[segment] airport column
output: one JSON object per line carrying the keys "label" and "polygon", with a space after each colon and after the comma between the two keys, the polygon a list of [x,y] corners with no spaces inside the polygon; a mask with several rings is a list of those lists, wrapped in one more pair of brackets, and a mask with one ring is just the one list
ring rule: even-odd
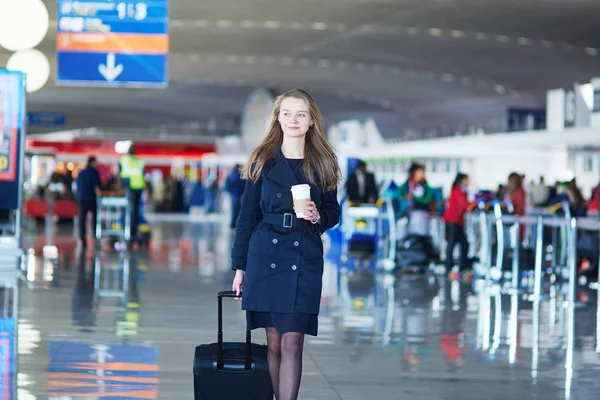
{"label": "airport column", "polygon": [[23,73],[4,69],[0,69],[0,193],[3,193],[0,197],[0,270],[17,269],[20,265],[20,261],[23,254],[22,236],[23,222],[23,170],[25,139],[25,126],[24,122],[25,112],[25,77]]}

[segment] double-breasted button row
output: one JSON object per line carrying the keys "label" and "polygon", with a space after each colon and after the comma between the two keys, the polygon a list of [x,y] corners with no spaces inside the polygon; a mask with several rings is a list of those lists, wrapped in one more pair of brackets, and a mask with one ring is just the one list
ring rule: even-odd
{"label": "double-breasted button row", "polygon": [[[277,267],[276,263],[271,263],[270,267],[274,269],[275,268]],[[297,270],[297,266],[295,265],[293,265],[292,268],[292,270]]]}
{"label": "double-breasted button row", "polygon": [[[275,239],[272,239],[272,243],[275,244],[279,243],[277,238],[273,238]],[[301,244],[300,243],[299,241],[295,241],[294,244],[295,247],[297,247]]]}

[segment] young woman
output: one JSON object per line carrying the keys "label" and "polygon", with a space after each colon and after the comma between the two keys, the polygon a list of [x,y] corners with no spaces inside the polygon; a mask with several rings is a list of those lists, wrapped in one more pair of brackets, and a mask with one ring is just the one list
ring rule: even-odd
{"label": "young woman", "polygon": [[460,253],[460,264],[459,262],[460,271],[464,276],[465,281],[472,277],[468,269],[468,241],[464,229],[464,216],[470,206],[468,199],[467,189],[470,183],[470,179],[468,175],[462,173],[458,173],[452,186],[452,190],[448,200],[446,209],[444,215],[447,243],[445,263],[447,271],[450,273],[451,278],[460,278],[452,270],[454,262],[453,258],[455,246],[458,244]]}
{"label": "young woman", "polygon": [[433,193],[425,178],[425,166],[414,162],[410,167],[408,180],[399,188],[400,197],[404,199],[407,210],[409,224],[408,227],[408,233],[418,234],[425,236],[429,235],[429,223],[431,215],[431,203],[433,199]]}
{"label": "young woman", "polygon": [[[261,144],[252,152],[242,172],[242,178],[247,181],[232,251],[232,269],[236,270],[232,288],[238,295],[242,292],[242,307],[246,312],[248,330],[264,327],[267,334],[269,371],[277,400],[297,399],[301,377],[304,334],[317,335],[323,271],[323,248],[320,236],[339,222],[340,208],[337,198],[337,188],[341,176],[335,153],[326,139],[321,115],[312,97],[303,90],[295,89],[276,98],[268,131]],[[309,184],[311,199],[304,210],[304,218],[297,218],[293,206],[291,187],[298,184]]]}

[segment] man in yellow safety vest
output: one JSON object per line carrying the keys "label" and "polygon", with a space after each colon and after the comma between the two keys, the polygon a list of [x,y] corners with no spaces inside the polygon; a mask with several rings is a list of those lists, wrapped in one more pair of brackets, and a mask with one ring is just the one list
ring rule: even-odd
{"label": "man in yellow safety vest", "polygon": [[130,239],[135,240],[138,235],[138,231],[140,211],[140,204],[142,195],[146,185],[144,173],[145,165],[141,159],[135,155],[135,149],[133,143],[129,149],[128,154],[121,157],[119,162],[120,170],[120,176],[123,188],[129,188],[129,193],[131,204],[131,222]]}

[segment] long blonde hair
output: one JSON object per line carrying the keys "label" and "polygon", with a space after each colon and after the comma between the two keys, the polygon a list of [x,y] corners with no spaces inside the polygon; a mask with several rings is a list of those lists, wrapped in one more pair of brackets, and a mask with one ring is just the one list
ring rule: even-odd
{"label": "long blonde hair", "polygon": [[270,123],[266,136],[257,148],[252,151],[241,175],[243,179],[248,179],[255,183],[259,180],[263,169],[268,160],[281,148],[284,134],[278,119],[282,101],[287,98],[295,98],[304,100],[307,104],[313,124],[306,133],[303,166],[304,175],[309,183],[320,188],[325,191],[336,189],[341,178],[341,173],[334,150],[327,140],[324,130],[322,116],[312,96],[307,92],[301,89],[293,89],[277,97],[274,103]]}

